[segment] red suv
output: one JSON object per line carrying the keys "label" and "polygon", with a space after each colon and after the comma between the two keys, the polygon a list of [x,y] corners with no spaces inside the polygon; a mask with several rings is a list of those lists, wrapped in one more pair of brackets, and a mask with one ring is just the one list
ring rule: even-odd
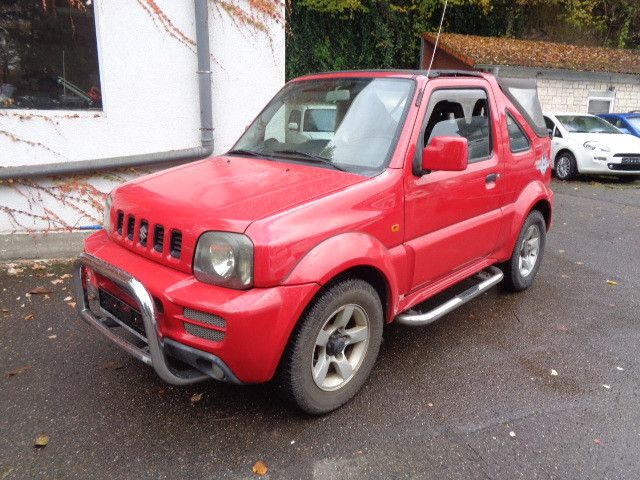
{"label": "red suv", "polygon": [[[379,351],[384,325],[394,321],[413,326],[429,323],[501,281],[508,290],[520,291],[530,286],[538,272],[552,215],[549,160],[550,144],[534,83],[522,80],[505,80],[474,72],[360,71],[311,75],[288,82],[226,154],[141,177],[115,189],[106,201],[104,229],[88,238],[75,270],[78,307],[82,318],[135,357],[152,366],[163,380],[180,386],[209,378],[237,383],[267,382],[275,377],[285,396],[312,415],[327,412],[350,400],[368,378]],[[464,280],[468,288],[434,307],[424,307],[424,301]],[[323,135],[304,135],[310,129]]]}

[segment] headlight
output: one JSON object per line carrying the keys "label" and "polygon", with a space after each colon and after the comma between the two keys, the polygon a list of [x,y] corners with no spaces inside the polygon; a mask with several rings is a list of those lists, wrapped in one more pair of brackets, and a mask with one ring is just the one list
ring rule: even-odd
{"label": "headlight", "polygon": [[200,237],[196,249],[193,268],[195,277],[202,282],[237,289],[247,289],[253,286],[253,245],[250,239],[242,234],[223,232],[206,232]]}
{"label": "headlight", "polygon": [[610,148],[608,146],[596,141],[586,141],[583,146],[587,149],[593,151],[597,149],[604,152],[610,152]]}
{"label": "headlight", "polygon": [[104,206],[103,223],[103,227],[107,232],[111,230],[111,214],[112,198],[110,193],[106,198],[105,204]]}

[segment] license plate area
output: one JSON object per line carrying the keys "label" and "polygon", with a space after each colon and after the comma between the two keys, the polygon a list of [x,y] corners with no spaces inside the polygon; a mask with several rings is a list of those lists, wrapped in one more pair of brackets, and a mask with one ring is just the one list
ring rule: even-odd
{"label": "license plate area", "polygon": [[114,317],[127,326],[140,334],[146,338],[146,334],[141,313],[122,300],[118,298],[104,289],[100,288],[99,291],[99,296],[100,306]]}

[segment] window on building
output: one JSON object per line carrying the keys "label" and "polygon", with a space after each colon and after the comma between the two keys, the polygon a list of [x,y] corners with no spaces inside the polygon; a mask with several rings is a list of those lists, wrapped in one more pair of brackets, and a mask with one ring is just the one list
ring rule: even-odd
{"label": "window on building", "polygon": [[526,134],[516,120],[512,116],[510,113],[507,113],[507,126],[509,135],[510,147],[513,153],[523,152],[530,149],[530,143],[529,139]]}
{"label": "window on building", "polygon": [[0,0],[0,108],[77,110],[82,109],[101,109],[102,105],[93,4],[92,0]]}
{"label": "window on building", "polygon": [[604,92],[600,93],[590,93],[588,98],[587,113],[595,115],[602,114],[610,113],[613,111],[614,97],[612,92]]}
{"label": "window on building", "polygon": [[469,162],[471,163],[489,158],[492,151],[492,139],[489,110],[486,93],[483,89],[436,90],[431,97],[426,117],[428,120],[425,127],[424,140],[424,146],[428,145],[432,138],[440,136],[461,136],[467,139],[469,151]]}

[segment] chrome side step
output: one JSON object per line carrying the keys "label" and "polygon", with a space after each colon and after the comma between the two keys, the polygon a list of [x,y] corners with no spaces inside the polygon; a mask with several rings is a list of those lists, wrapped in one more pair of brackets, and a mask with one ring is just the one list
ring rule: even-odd
{"label": "chrome side step", "polygon": [[482,281],[478,284],[466,290],[435,308],[425,313],[421,313],[410,310],[400,314],[396,317],[395,321],[403,325],[416,326],[421,326],[429,324],[433,322],[481,294],[497,284],[503,279],[504,275],[500,269],[494,266],[492,266],[476,274]]}

